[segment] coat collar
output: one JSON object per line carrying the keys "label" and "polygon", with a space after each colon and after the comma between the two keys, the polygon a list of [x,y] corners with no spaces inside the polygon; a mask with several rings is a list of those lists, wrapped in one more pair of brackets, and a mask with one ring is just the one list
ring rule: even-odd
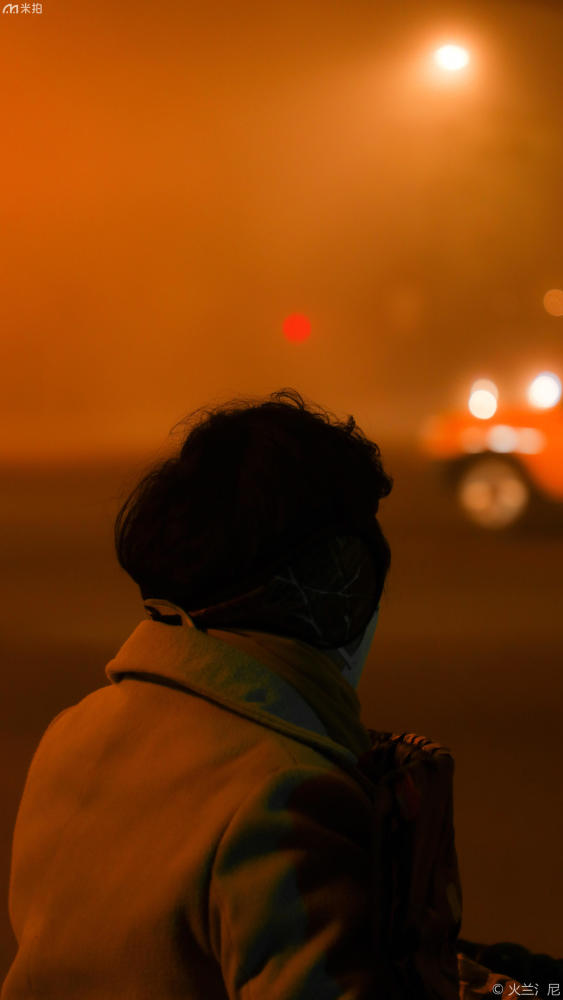
{"label": "coat collar", "polygon": [[223,706],[229,710],[291,737],[316,749],[345,769],[353,772],[361,783],[365,784],[357,767],[357,759],[353,752],[330,738],[318,716],[295,688],[245,651],[195,628],[186,611],[167,601],[148,600],[145,604],[148,619],[141,622],[105,667],[105,673],[111,683],[116,684],[126,675],[143,675],[165,680]]}

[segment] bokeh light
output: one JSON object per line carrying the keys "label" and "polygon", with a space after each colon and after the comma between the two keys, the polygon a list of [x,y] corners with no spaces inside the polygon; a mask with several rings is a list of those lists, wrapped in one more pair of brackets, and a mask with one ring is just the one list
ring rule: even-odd
{"label": "bokeh light", "polygon": [[519,434],[518,451],[524,454],[538,454],[545,449],[546,442],[545,435],[540,431],[535,428],[521,428]]}
{"label": "bokeh light", "polygon": [[496,384],[491,379],[478,379],[473,384],[471,388],[471,392],[482,390],[491,393],[498,402],[499,391]]}
{"label": "bokeh light", "polygon": [[509,453],[517,450],[519,442],[519,435],[516,429],[510,426],[498,424],[490,428],[487,437],[487,443],[490,450],[500,453]]}
{"label": "bokeh light", "polygon": [[498,389],[493,381],[486,379],[480,379],[473,383],[470,393],[468,406],[472,415],[480,419],[488,419],[493,416],[497,409]]}
{"label": "bokeh light", "polygon": [[554,288],[546,292],[543,298],[543,304],[546,311],[553,316],[563,316],[563,289]]}
{"label": "bokeh light", "polygon": [[301,342],[305,340],[310,336],[311,330],[311,324],[309,319],[305,315],[295,313],[286,317],[283,322],[283,332],[286,339],[292,342]]}
{"label": "bokeh light", "polygon": [[532,406],[542,409],[547,409],[556,405],[560,401],[562,389],[561,382],[558,376],[552,372],[542,372],[531,383],[528,390],[528,400]]}
{"label": "bokeh light", "polygon": [[466,49],[460,46],[452,44],[449,44],[439,47],[434,54],[434,59],[439,67],[448,71],[457,71],[465,67],[469,62],[469,54]]}

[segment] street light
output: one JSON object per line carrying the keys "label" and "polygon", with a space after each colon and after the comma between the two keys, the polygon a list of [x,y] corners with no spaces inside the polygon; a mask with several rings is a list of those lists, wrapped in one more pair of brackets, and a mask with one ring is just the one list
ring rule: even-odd
{"label": "street light", "polygon": [[450,72],[458,71],[468,65],[470,57],[468,51],[459,45],[451,44],[446,44],[437,49],[434,54],[434,59],[436,63],[440,68]]}

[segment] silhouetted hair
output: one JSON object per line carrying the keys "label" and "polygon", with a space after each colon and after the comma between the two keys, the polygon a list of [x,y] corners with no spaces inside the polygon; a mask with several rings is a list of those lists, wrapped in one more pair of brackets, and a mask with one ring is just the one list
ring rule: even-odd
{"label": "silhouetted hair", "polygon": [[224,601],[259,584],[311,539],[338,532],[366,536],[374,555],[381,593],[390,563],[390,550],[376,517],[380,500],[391,492],[392,480],[383,470],[378,445],[367,439],[350,415],[345,423],[305,404],[297,390],[282,389],[260,403],[238,398],[212,408],[201,408],[186,419],[194,422],[178,454],[160,462],[146,473],[120,508],[113,528],[118,562],[139,586],[143,597],[167,599],[188,611]]}

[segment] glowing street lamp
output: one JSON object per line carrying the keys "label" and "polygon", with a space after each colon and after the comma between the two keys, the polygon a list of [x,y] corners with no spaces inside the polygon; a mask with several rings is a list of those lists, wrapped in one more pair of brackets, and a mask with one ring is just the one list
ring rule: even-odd
{"label": "glowing street lamp", "polygon": [[453,44],[448,44],[442,46],[435,51],[434,55],[434,59],[437,65],[442,69],[451,72],[459,71],[468,65],[470,57],[466,49],[460,46]]}

